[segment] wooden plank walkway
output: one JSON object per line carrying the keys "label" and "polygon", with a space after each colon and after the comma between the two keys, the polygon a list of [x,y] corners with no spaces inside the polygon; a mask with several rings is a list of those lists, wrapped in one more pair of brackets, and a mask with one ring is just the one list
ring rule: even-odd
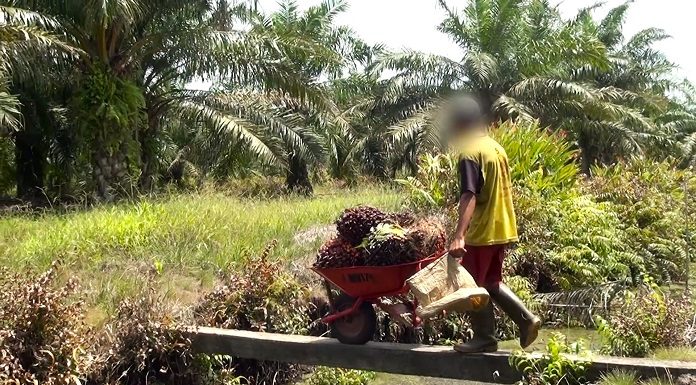
{"label": "wooden plank walkway", "polygon": [[[510,351],[465,355],[453,351],[451,347],[387,343],[370,343],[360,346],[340,344],[337,340],[328,338],[265,333],[211,328],[199,328],[192,332],[193,347],[196,352],[208,354],[222,354],[243,358],[301,364],[369,370],[389,373],[458,379],[501,384],[513,384],[522,377],[508,365]],[[598,356],[592,358],[592,365],[587,375],[589,379],[595,379],[605,372],[616,369],[635,371],[644,378],[658,377],[672,379],[688,374],[696,375],[696,363]]]}

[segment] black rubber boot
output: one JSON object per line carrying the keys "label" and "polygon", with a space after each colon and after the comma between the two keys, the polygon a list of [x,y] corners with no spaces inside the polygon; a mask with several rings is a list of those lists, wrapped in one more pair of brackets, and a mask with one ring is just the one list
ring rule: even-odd
{"label": "black rubber boot", "polygon": [[518,326],[520,330],[520,344],[522,348],[526,348],[534,342],[538,336],[538,333],[541,326],[541,319],[529,311],[521,300],[515,294],[511,289],[501,282],[497,287],[488,287],[489,295],[498,305]]}
{"label": "black rubber boot", "polygon": [[455,345],[454,349],[459,352],[464,353],[494,352],[498,350],[498,345],[495,337],[496,323],[494,313],[493,304],[489,301],[487,305],[481,310],[477,312],[468,312],[474,334],[472,339],[466,343]]}

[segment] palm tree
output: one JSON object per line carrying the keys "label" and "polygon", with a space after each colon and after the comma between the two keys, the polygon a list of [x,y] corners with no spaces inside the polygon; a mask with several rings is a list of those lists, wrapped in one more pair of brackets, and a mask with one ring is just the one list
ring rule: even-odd
{"label": "palm tree", "polygon": [[[261,105],[245,102],[232,106],[225,105],[223,92],[189,92],[182,87],[193,78],[214,77],[221,78],[225,88],[232,94],[228,101],[238,102],[241,95],[249,96],[249,101],[258,101],[265,92],[278,92],[291,99],[301,102],[317,101],[320,96],[313,82],[284,59],[292,54],[318,58],[324,58],[331,53],[327,50],[304,37],[278,33],[256,26],[255,21],[259,14],[254,4],[248,5],[243,3],[230,7],[226,1],[216,3],[210,16],[184,14],[178,7],[171,7],[170,12],[164,14],[162,22],[151,28],[160,30],[165,26],[184,25],[196,17],[205,19],[195,30],[184,31],[178,40],[165,41],[164,47],[144,61],[143,82],[148,113],[147,124],[139,135],[143,152],[141,181],[151,180],[151,166],[159,158],[150,150],[160,137],[160,125],[173,114],[177,117],[185,117],[192,121],[205,121],[205,125],[192,124],[196,127],[203,127],[218,139],[225,134],[264,164],[274,163],[278,160],[267,146],[261,146],[257,134],[262,128],[254,123],[261,111],[272,112]],[[279,115],[265,117],[277,121]],[[164,34],[171,39],[172,33],[168,32]],[[253,89],[258,95],[248,92]]]}
{"label": "palm tree", "polygon": [[[18,101],[16,95],[9,94],[9,86],[13,75],[23,80],[35,74],[28,73],[38,55],[44,54],[50,50],[53,54],[61,52],[70,54],[76,52],[61,41],[51,30],[55,25],[54,21],[34,12],[0,3],[0,134],[8,134],[10,129],[16,130],[20,128]],[[14,5],[13,1],[8,5]]]}
{"label": "palm tree", "polygon": [[[264,34],[314,47],[311,51],[298,50],[277,52],[276,60],[283,62],[307,84],[312,86],[309,98],[299,98],[294,95],[274,94],[254,97],[254,104],[262,111],[270,114],[251,116],[249,121],[261,123],[267,128],[260,138],[280,161],[278,165],[286,171],[286,182],[289,189],[308,194],[313,190],[310,180],[310,167],[321,163],[328,154],[331,158],[335,152],[338,136],[346,137],[352,129],[344,111],[333,99],[332,84],[346,73],[364,65],[379,47],[370,47],[356,37],[351,30],[334,24],[336,16],[345,10],[347,6],[345,1],[326,0],[301,12],[294,1],[286,1],[280,4],[280,10],[267,16],[258,12],[250,13],[251,33]],[[254,95],[248,88],[240,92],[240,85],[227,81],[224,88],[230,98],[237,99],[242,95]],[[238,109],[246,104],[238,101],[227,105],[226,110],[245,115]]]}
{"label": "palm tree", "polygon": [[[675,138],[678,144],[679,155],[682,167],[692,167],[696,166],[696,87],[690,82],[685,80],[676,87],[676,96],[671,100],[667,111],[657,118],[658,124],[664,127],[665,131],[672,134]],[[668,155],[674,155],[673,151]]]}
{"label": "palm tree", "polygon": [[44,140],[45,127],[32,124],[37,116],[47,117],[50,113],[47,96],[52,92],[51,79],[55,73],[51,67],[78,55],[80,51],[64,43],[56,31],[57,24],[55,20],[32,11],[12,6],[0,5],[0,84],[0,139],[11,141],[14,148],[15,158],[13,162],[16,169],[16,184],[18,196],[25,198],[35,198],[43,196],[44,178],[49,147]]}
{"label": "palm tree", "polygon": [[[438,143],[434,112],[438,110],[443,98],[458,92],[473,93],[479,97],[492,121],[512,119],[525,120],[541,120],[542,125],[565,130],[571,134],[581,151],[588,171],[597,156],[592,147],[596,142],[592,139],[608,132],[634,144],[636,136],[652,134],[656,126],[628,101],[638,99],[634,91],[622,89],[619,85],[603,86],[594,79],[585,76],[588,72],[605,73],[613,67],[606,46],[595,24],[582,17],[566,21],[546,0],[471,0],[461,12],[454,10],[443,0],[438,0],[447,15],[438,28],[457,43],[463,51],[461,60],[457,61],[445,57],[414,52],[397,53],[384,57],[374,69],[378,72],[387,69],[397,71],[380,102],[387,106],[402,105],[404,118],[391,128],[394,148],[400,148],[406,163],[415,163],[414,157],[425,149],[436,147]],[[410,103],[403,103],[410,97],[414,100]]]}
{"label": "palm tree", "polygon": [[[149,188],[154,171],[160,125],[172,114],[186,114],[219,124],[222,120],[194,100],[184,88],[185,83],[195,77],[220,76],[238,83],[254,84],[260,89],[280,89],[292,95],[304,95],[308,87],[293,73],[293,69],[275,59],[284,53],[306,51],[313,48],[296,41],[290,42],[282,36],[236,30],[230,21],[247,10],[242,6],[231,7],[225,1],[199,0],[194,1],[160,0],[109,0],[98,4],[68,1],[12,1],[16,6],[29,8],[54,22],[53,27],[78,54],[74,58],[78,85],[70,104],[72,114],[78,123],[76,129],[91,162],[99,196],[108,197],[129,185],[128,180],[134,174],[133,165],[141,164],[141,184]],[[227,116],[225,128],[244,140],[248,133],[238,117]],[[260,149],[252,145],[251,151]]]}
{"label": "palm tree", "polygon": [[570,119],[566,124],[574,126],[569,130],[575,133],[577,141],[583,151],[583,168],[587,171],[591,163],[612,163],[618,158],[638,154],[654,154],[674,147],[674,127],[685,123],[683,114],[678,117],[673,112],[678,103],[671,100],[669,93],[679,87],[671,77],[676,65],[668,60],[663,53],[654,48],[655,43],[669,37],[664,31],[653,28],[644,29],[628,39],[624,36],[623,25],[631,0],[610,10],[606,17],[596,22],[590,15],[590,9],[582,10],[575,19],[598,36],[607,49],[611,64],[610,68],[602,69],[586,66],[573,72],[573,80],[593,84],[601,100],[605,101],[602,108],[593,109],[589,115],[587,108],[566,112]]}

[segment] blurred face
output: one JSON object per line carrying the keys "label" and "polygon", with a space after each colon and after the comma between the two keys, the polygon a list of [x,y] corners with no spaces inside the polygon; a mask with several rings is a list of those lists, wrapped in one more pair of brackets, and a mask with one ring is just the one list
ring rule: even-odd
{"label": "blurred face", "polygon": [[445,110],[444,122],[445,134],[447,138],[451,139],[468,132],[473,132],[483,130],[485,126],[484,118],[479,104],[476,98],[469,96],[464,96],[451,100]]}
{"label": "blurred face", "polygon": [[462,120],[452,119],[446,124],[445,138],[449,145],[454,141],[463,137],[470,133],[485,132],[485,124],[483,119],[466,119]]}

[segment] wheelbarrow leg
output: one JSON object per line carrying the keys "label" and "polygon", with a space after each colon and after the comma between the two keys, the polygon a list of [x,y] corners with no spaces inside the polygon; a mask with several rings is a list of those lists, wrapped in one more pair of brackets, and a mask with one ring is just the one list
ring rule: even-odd
{"label": "wheelbarrow leg", "polygon": [[324,286],[326,290],[327,294],[327,296],[330,307],[331,312],[335,312],[335,300],[333,294],[333,293],[330,282],[328,280],[324,279]]}

